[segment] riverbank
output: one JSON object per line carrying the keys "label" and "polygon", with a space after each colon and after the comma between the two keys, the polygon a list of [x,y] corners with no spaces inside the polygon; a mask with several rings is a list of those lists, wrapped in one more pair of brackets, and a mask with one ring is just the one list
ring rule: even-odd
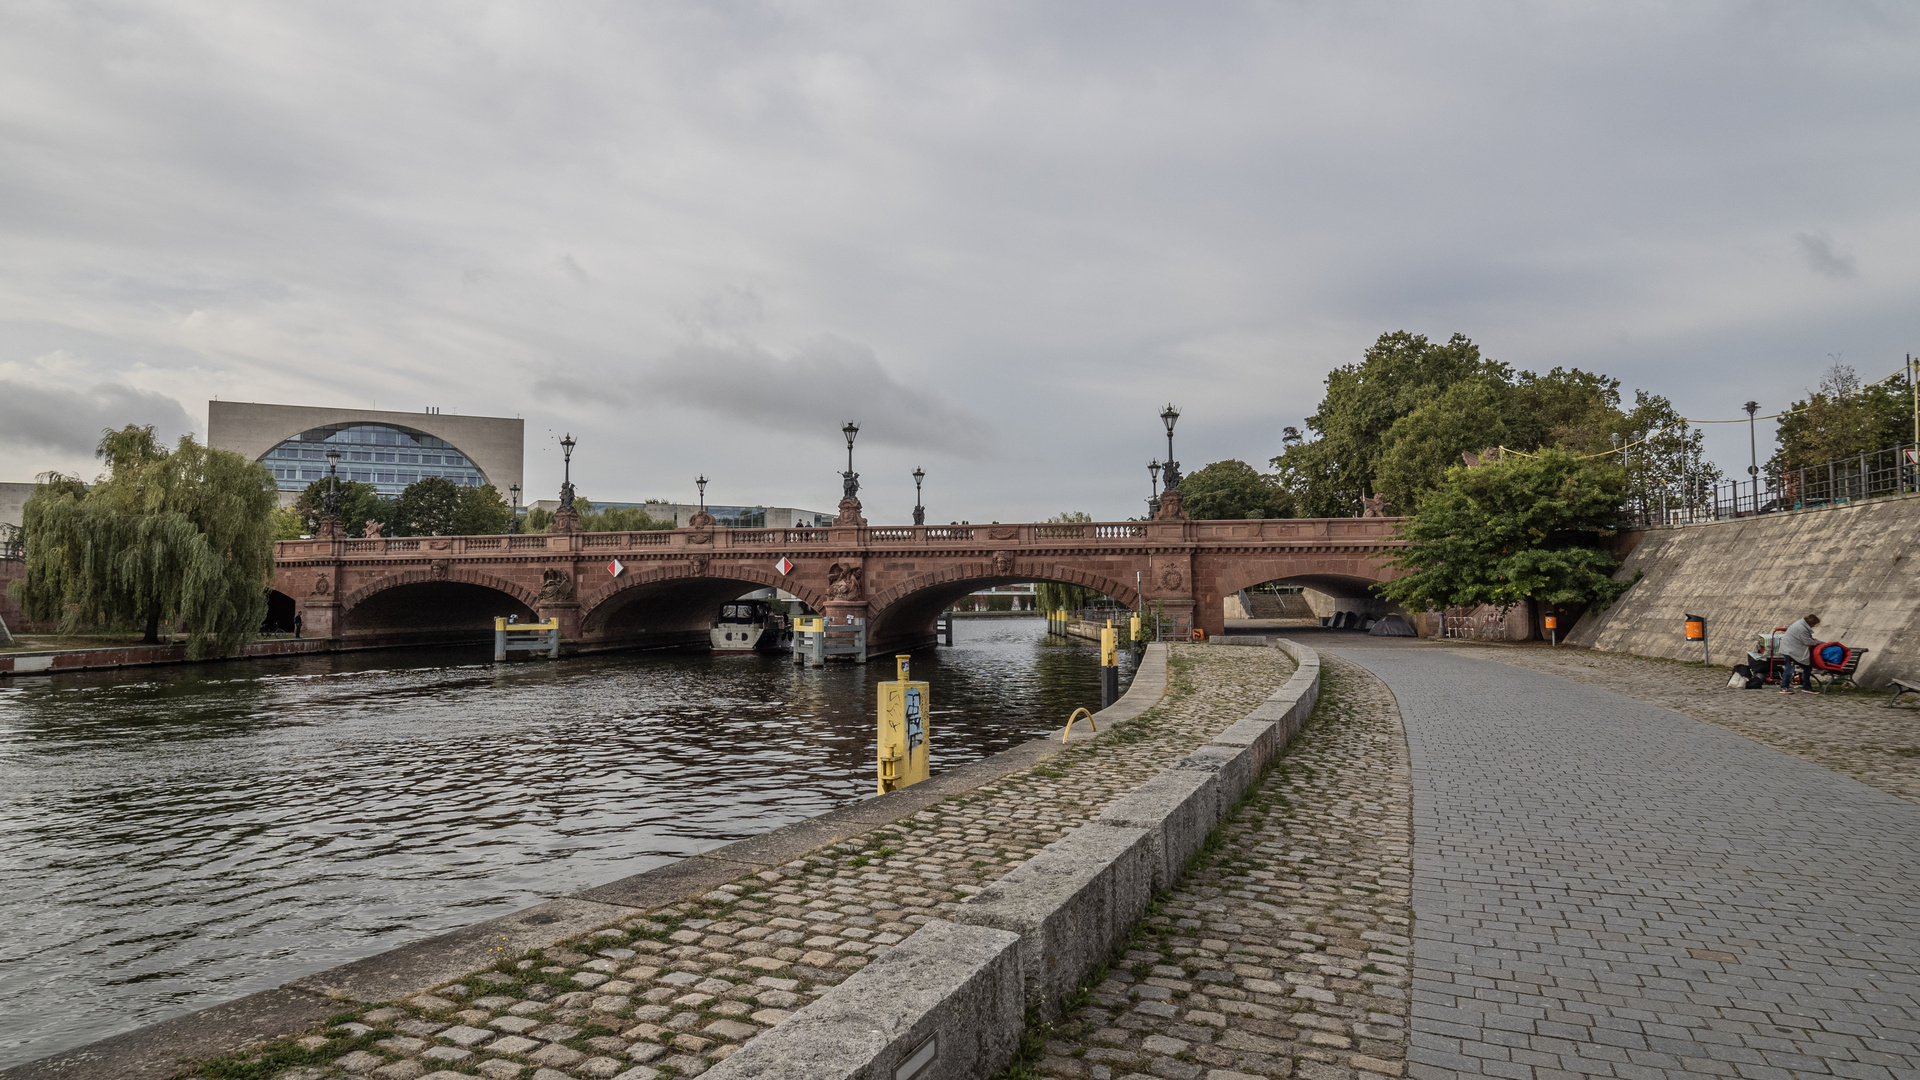
{"label": "riverbank", "polygon": [[[562,1068],[577,1069],[644,1024],[659,1030],[626,1038],[622,1052],[684,1057],[674,1067],[695,1073],[783,1016],[821,994],[1026,860],[1237,718],[1292,667],[1278,650],[1177,646],[1195,652],[1181,708],[1113,733],[1112,723],[1146,713],[1166,683],[1162,648],[1154,649],[1124,700],[1102,716],[1103,736],[1090,740],[1083,728],[1070,745],[1039,739],[902,792],[868,800],[772,833],[318,975],[221,1007],[9,1070],[5,1077],[106,1075],[166,1077],[175,1058],[216,1054],[250,1040],[303,1030],[354,1002],[415,1001],[398,1012],[364,1011],[371,1023],[439,1025],[436,1002],[459,1014],[498,1003],[501,994],[464,993],[447,985],[505,957],[546,949],[515,983],[538,982],[493,1027],[503,1030],[531,1012],[574,1032],[546,1044]],[[374,1060],[424,1058],[428,1064],[464,1056],[415,1036],[394,1036],[393,1046],[367,1049]],[[613,957],[554,946],[609,925],[620,927]],[[594,1034],[588,1024],[617,1023],[622,1035]],[[1248,670],[1233,678],[1215,678],[1221,665]],[[724,982],[726,994],[698,989]]]}
{"label": "riverbank", "polygon": [[120,668],[295,656],[337,651],[340,643],[318,638],[283,638],[253,641],[236,656],[210,657],[197,661],[188,658],[186,644],[127,645],[110,647],[39,650],[0,651],[0,676],[46,674]]}

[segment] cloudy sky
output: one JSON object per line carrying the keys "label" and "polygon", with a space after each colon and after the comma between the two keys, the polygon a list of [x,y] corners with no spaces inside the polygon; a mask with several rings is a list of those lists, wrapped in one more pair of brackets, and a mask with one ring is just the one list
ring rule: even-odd
{"label": "cloudy sky", "polygon": [[[1730,418],[1749,396],[1774,409],[1815,383],[1832,354],[1876,379],[1920,347],[1920,38],[1912,5],[1864,3],[803,3],[23,3],[8,5],[0,63],[0,480],[54,468],[91,474],[98,429],[132,419],[204,434],[208,398],[525,416],[530,488],[558,486],[558,434],[577,435],[576,483],[589,498],[690,498],[700,472],[714,501],[832,508],[844,451],[838,424],[856,418],[869,518],[906,520],[915,465],[926,468],[930,520],[1011,520],[1081,508],[1108,520],[1140,512],[1164,402],[1181,406],[1179,457],[1190,467],[1230,456],[1262,464],[1319,400],[1324,376],[1386,330],[1470,334],[1490,355],[1527,369],[1579,364],[1669,396],[1691,417]],[[1745,468],[1745,431],[1717,428],[1709,448],[1729,468]]]}

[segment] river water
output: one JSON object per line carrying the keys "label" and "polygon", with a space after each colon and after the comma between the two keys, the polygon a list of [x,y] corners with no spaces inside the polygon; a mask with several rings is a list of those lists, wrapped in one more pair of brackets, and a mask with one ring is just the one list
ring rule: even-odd
{"label": "river water", "polygon": [[[0,859],[9,905],[0,928],[0,1068],[246,994],[403,943],[625,876],[872,795],[875,683],[893,677],[892,663],[801,668],[778,656],[636,653],[496,665],[480,651],[435,648],[0,680]],[[934,771],[959,766],[1059,726],[1074,706],[1098,707],[1097,647],[1046,637],[1041,619],[959,619],[953,647],[916,654],[913,676],[931,683]]]}

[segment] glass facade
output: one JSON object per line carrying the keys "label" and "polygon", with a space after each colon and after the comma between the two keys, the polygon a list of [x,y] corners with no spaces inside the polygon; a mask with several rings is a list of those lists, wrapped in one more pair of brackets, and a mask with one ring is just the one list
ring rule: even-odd
{"label": "glass facade", "polygon": [[281,490],[301,490],[327,475],[326,451],[330,447],[338,448],[341,458],[337,471],[341,479],[371,484],[383,496],[397,495],[413,482],[432,476],[444,477],[460,487],[475,487],[487,484],[487,478],[460,451],[439,438],[390,425],[360,424],[342,427],[326,427],[307,431],[274,447],[261,460],[272,471]]}

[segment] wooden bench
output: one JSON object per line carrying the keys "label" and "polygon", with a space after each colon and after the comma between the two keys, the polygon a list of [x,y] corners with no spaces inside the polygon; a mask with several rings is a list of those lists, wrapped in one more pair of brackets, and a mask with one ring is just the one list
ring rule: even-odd
{"label": "wooden bench", "polygon": [[1888,681],[1894,689],[1894,693],[1884,707],[1892,708],[1900,697],[1909,693],[1920,695],[1920,686],[1897,679],[1892,679]]}
{"label": "wooden bench", "polygon": [[1854,677],[1864,657],[1870,650],[1862,648],[1849,650],[1849,658],[1842,668],[1825,668],[1814,665],[1812,669],[1815,677],[1823,680],[1826,686],[1836,686],[1845,684],[1857,687]]}

